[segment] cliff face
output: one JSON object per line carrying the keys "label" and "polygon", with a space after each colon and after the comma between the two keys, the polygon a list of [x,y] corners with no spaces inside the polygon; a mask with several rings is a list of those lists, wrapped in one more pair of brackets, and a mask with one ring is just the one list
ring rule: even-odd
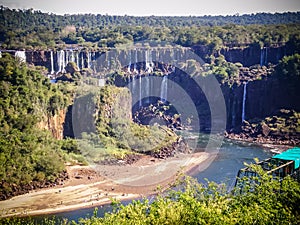
{"label": "cliff face", "polygon": [[205,61],[206,56],[212,54],[216,57],[220,54],[224,55],[226,61],[232,62],[234,63],[239,62],[243,64],[244,66],[248,67],[256,64],[263,65],[267,65],[268,63],[277,64],[284,56],[293,54],[296,51],[289,46],[284,45],[275,47],[268,47],[260,48],[260,46],[256,45],[245,47],[231,47],[233,48],[228,47],[222,48],[219,52],[210,50],[209,46],[197,45],[199,46],[193,46],[192,48],[195,52],[197,54]]}
{"label": "cliff face", "polygon": [[58,113],[53,116],[45,115],[44,114],[41,120],[37,125],[38,128],[40,129],[44,129],[48,130],[52,133],[53,137],[59,140],[63,139],[64,127],[65,120],[66,114],[66,110],[60,110]]}
{"label": "cliff face", "polygon": [[[297,95],[297,90],[300,90],[300,85],[298,81],[293,82],[280,80],[277,76],[269,75],[259,80],[252,80],[239,84],[234,84],[231,88],[227,83],[220,85],[226,105],[227,119],[227,129],[240,129],[243,119],[248,121],[255,119],[262,119],[273,114],[280,109],[292,109],[300,112],[300,102]],[[200,88],[193,78],[186,74],[181,72],[172,73],[167,76],[168,84],[165,91],[167,94],[167,99],[172,104],[179,102],[183,105],[183,96],[178,96],[173,93],[185,93],[197,109],[199,115],[192,115],[199,118],[201,131],[206,131],[210,130],[211,124],[211,115],[210,106],[217,104],[218,97],[212,100],[217,102],[208,102],[207,97],[205,93],[215,97],[214,91],[210,87],[202,86],[206,89],[205,92]],[[131,79],[128,84],[120,82],[120,78],[116,80],[116,85],[123,86],[127,85],[134,93],[134,97],[136,105],[133,109],[134,112],[140,110],[139,104],[146,106],[152,103],[155,104],[163,92],[163,79],[157,79],[150,77],[147,85],[147,79],[140,79],[138,75],[133,83]],[[188,107],[182,111],[189,113]],[[148,99],[143,96],[153,96]],[[134,82],[135,88],[132,88]],[[156,83],[150,81],[155,80]],[[177,98],[173,99],[174,95]]]}
{"label": "cliff face", "polygon": [[26,62],[30,64],[32,64],[36,66],[43,66],[49,69],[49,73],[51,70],[51,55],[50,51],[27,51],[25,52],[26,58]]}
{"label": "cliff face", "polygon": [[[115,67],[117,65],[110,65],[109,59],[118,58],[120,64],[125,65],[133,63],[137,63],[145,61],[161,62],[161,63],[179,59],[183,60],[190,57],[188,48],[178,48],[174,50],[167,48],[153,48],[152,50],[140,48],[142,49],[129,50],[131,51],[114,50],[107,52],[101,59],[100,56],[105,52],[101,51],[96,52],[64,50],[56,51],[26,51],[26,62],[30,64],[47,67],[49,73],[54,73],[61,72],[69,61],[75,62],[79,69],[89,68],[97,72],[100,71],[103,66],[111,66]],[[256,64],[265,65],[269,63],[277,64],[282,57],[286,55],[292,55],[296,50],[286,45],[275,47],[265,47],[261,49],[259,45],[255,45],[246,47],[225,47],[219,50],[220,51],[211,50],[209,46],[199,45],[191,48],[195,53],[205,61],[207,56],[212,54],[217,57],[220,54],[224,55],[226,60],[234,63],[239,62],[248,67]]]}
{"label": "cliff face", "polygon": [[[245,84],[229,86],[225,85],[221,85],[226,104],[227,114],[227,129],[239,127],[242,123],[242,113],[246,120],[257,118],[263,118],[282,108],[300,110],[298,96],[294,93],[290,93],[280,81],[269,77],[269,79],[250,81],[244,89]],[[130,66],[122,69],[135,75],[140,68],[146,72],[148,59],[148,68],[150,63],[156,64],[153,66],[159,68],[163,74],[169,74],[168,78],[176,83],[188,93],[199,111],[201,126],[203,130],[209,129],[210,125],[210,114],[209,105],[203,93],[192,81],[194,80],[183,74],[174,73],[162,64],[157,64],[165,60],[170,61],[178,59],[184,59],[188,53],[184,48],[172,52],[166,48],[164,49],[155,49],[151,50],[145,49],[132,50],[128,52],[117,51],[121,59]],[[223,48],[218,52],[214,52],[210,50],[209,46],[195,46],[191,49],[203,59],[208,55],[213,54],[217,56],[220,54],[224,55],[227,61],[234,62],[239,62],[246,66],[250,66],[256,64],[265,65],[269,63],[277,64],[283,56],[293,54],[294,50],[290,46],[266,47],[261,49],[259,45],[254,45],[244,48]],[[46,51],[33,52],[26,52],[26,62],[47,67],[49,70],[60,71],[62,65],[66,64],[66,60],[72,60],[79,64],[79,68],[86,68],[97,69],[97,64],[91,64],[91,60],[97,59],[103,52],[93,52],[59,51],[56,52]],[[62,116],[58,116],[51,118],[45,118],[46,122],[43,123],[43,127],[47,127],[53,134],[56,138],[62,138],[63,134],[71,137],[75,135],[72,132],[72,107],[65,114],[66,123],[62,122]],[[147,92],[145,90],[150,88],[149,94],[153,94],[153,90],[156,91],[153,96],[160,96],[161,83],[157,84],[152,84],[151,82],[142,86],[142,93]],[[122,78],[117,77],[114,81],[116,86],[124,86],[129,83]],[[123,100],[118,101],[119,107],[132,108],[123,104],[129,101]],[[105,63],[114,57],[114,53],[110,53],[105,56]],[[135,87],[131,89],[138,90],[138,82],[136,77]],[[85,124],[81,127],[93,127]],[[133,105],[134,110],[139,106]],[[64,129],[60,128],[64,123]],[[131,114],[124,117],[131,117]],[[148,101],[144,100],[143,104]],[[128,112],[132,112],[129,108]],[[106,110],[111,112],[111,109]]]}
{"label": "cliff face", "polygon": [[[289,84],[289,87],[283,83],[278,79],[271,77],[268,78],[263,80],[257,80],[248,82],[246,88],[244,88],[245,83],[237,87],[236,85],[231,88],[227,86],[223,86],[222,88],[224,96],[226,102],[228,119],[228,124],[227,128],[235,128],[241,126],[242,120],[243,100],[245,101],[244,114],[245,120],[262,119],[273,114],[280,109],[293,109],[300,112],[300,102],[297,96],[296,90],[300,87],[299,83]],[[244,94],[245,90],[247,92]]]}

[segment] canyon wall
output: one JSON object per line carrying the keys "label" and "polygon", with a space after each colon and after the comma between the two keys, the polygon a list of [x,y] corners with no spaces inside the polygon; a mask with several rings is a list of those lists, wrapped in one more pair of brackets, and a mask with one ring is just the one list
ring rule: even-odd
{"label": "canyon wall", "polygon": [[[152,48],[146,47],[132,48],[131,50],[115,49],[105,49],[97,51],[79,50],[74,49],[51,51],[26,51],[2,50],[2,53],[6,51],[14,55],[17,55],[29,64],[46,67],[49,74],[56,74],[60,72],[64,72],[64,68],[69,61],[75,62],[79,69],[90,69],[96,73],[102,71],[104,67],[115,69],[129,64],[128,69],[133,70],[138,68],[133,68],[134,64],[138,65],[139,62],[149,62],[146,67],[150,65],[151,62],[159,62],[161,63],[180,60],[182,61],[191,57],[190,50],[191,50],[195,53],[205,62],[207,57],[212,54],[216,57],[221,54],[224,55],[225,59],[230,62],[239,62],[248,67],[254,65],[267,65],[268,63],[277,64],[283,56],[292,54],[296,51],[291,46],[287,45],[272,47],[265,47],[261,48],[259,45],[255,45],[244,47],[224,47],[217,51],[212,49],[208,46],[198,45],[191,48],[177,47],[171,50],[170,47],[158,47]],[[118,57],[118,61],[114,60]]]}
{"label": "canyon wall", "polygon": [[209,49],[209,46],[199,45],[192,47],[193,51],[203,59],[205,60],[207,56],[212,54],[216,57],[221,54],[225,57],[226,61],[232,62],[234,63],[238,62],[247,67],[258,64],[259,65],[267,65],[268,63],[277,64],[284,56],[293,54],[296,51],[291,46],[287,45],[278,46],[274,47],[262,47],[262,48],[258,45],[249,46],[245,47],[224,47],[218,51]]}
{"label": "canyon wall", "polygon": [[[119,68],[127,75],[114,77],[113,84],[120,87],[128,86],[131,91],[133,100],[133,111],[138,110],[142,106],[158,100],[168,99],[172,83],[178,84],[190,97],[198,110],[202,130],[209,130],[210,126],[210,113],[209,104],[203,92],[195,83],[191,77],[177,68],[168,65],[168,62],[176,61],[176,64],[191,58],[191,51],[187,48],[179,48],[175,50],[171,50],[166,47],[149,49],[151,48],[132,49],[128,51],[116,50],[102,54],[105,52],[96,52],[69,50],[53,51],[27,51],[17,53],[28,63],[36,65],[44,66],[48,69],[49,73],[56,73],[63,72],[65,64],[70,61],[75,62],[80,69],[88,68],[92,70],[96,73],[100,71],[109,73],[109,69],[103,71],[103,68]],[[226,104],[227,114],[227,129],[237,128],[241,126],[243,119],[247,120],[257,118],[263,118],[282,108],[291,109],[300,111],[300,105],[297,94],[289,92],[292,89],[299,90],[299,84],[295,84],[295,87],[290,88],[286,88],[285,84],[270,75],[269,77],[259,80],[249,81],[247,84],[243,83],[239,85],[235,84],[231,87],[225,84],[221,85]],[[209,46],[193,46],[193,51],[198,54],[201,58],[205,59],[207,55],[212,54],[216,56],[220,54],[224,55],[227,61],[234,62],[240,62],[245,66],[249,66],[257,64],[264,65],[271,63],[276,64],[283,56],[292,54],[294,50],[287,46],[269,47],[261,48],[257,45],[244,48],[224,48],[217,52],[210,52]],[[68,111],[64,112],[65,123],[62,122],[62,115],[57,117],[47,118],[42,126],[47,128],[52,131],[53,135],[58,138],[65,136],[75,136],[72,132],[72,109],[70,106]],[[149,78],[154,75],[160,77],[159,81]],[[122,106],[123,100],[118,103]],[[114,60],[117,55],[119,60]]]}
{"label": "canyon wall", "polygon": [[40,122],[36,126],[40,129],[45,129],[50,131],[53,137],[59,140],[63,139],[64,135],[63,136],[64,131],[65,133],[64,128],[66,114],[66,110],[62,109],[54,115],[43,115]]}

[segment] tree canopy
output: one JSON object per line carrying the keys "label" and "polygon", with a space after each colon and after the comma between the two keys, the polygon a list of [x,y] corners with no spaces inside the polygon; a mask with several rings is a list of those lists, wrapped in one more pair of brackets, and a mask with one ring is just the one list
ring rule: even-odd
{"label": "tree canopy", "polygon": [[146,40],[165,41],[174,43],[185,46],[191,46],[201,44],[217,46],[235,45],[246,45],[258,43],[265,46],[283,44],[293,38],[298,40],[300,13],[283,13],[279,14],[261,13],[248,15],[222,16],[204,16],[200,17],[192,16],[187,17],[155,16],[142,17],[126,16],[118,16],[86,14],[70,15],[59,15],[44,13],[30,9],[26,10],[13,10],[2,7],[0,10],[0,37],[1,47],[5,49],[34,49],[65,48],[69,45],[90,48],[115,47],[121,44],[126,44]]}

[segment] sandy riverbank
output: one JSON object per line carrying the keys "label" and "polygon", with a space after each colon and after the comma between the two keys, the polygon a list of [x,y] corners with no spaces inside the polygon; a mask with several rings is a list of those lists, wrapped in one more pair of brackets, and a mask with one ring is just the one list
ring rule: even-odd
{"label": "sandy riverbank", "polygon": [[94,167],[74,166],[70,166],[67,168],[70,178],[62,185],[53,188],[36,190],[24,195],[16,196],[8,200],[0,201],[0,217],[15,216],[40,215],[73,210],[77,209],[103,205],[109,203],[111,198],[119,200],[124,200],[138,198],[156,193],[158,185],[163,189],[166,188],[177,179],[178,172],[182,172],[187,173],[192,171],[205,169],[213,160],[215,156],[205,152],[190,154],[179,154],[174,157],[163,160],[155,159],[149,156],[145,156],[132,165],[106,165]]}

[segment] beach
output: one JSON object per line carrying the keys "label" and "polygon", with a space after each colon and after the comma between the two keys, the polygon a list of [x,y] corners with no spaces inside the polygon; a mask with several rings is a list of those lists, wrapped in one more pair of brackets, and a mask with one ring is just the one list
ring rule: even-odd
{"label": "beach", "polygon": [[10,199],[4,201],[0,201],[0,217],[42,215],[74,210],[84,208],[96,207],[110,203],[112,198],[120,201],[144,197],[155,194],[170,187],[178,178],[180,173],[188,174],[203,170],[212,162],[215,156],[206,152],[200,152],[191,154],[178,154],[173,157],[163,159],[159,159],[148,156],[144,156],[133,164],[119,165],[67,166],[67,170],[70,178],[62,184],[55,187],[35,190],[23,195],[16,196]]}

